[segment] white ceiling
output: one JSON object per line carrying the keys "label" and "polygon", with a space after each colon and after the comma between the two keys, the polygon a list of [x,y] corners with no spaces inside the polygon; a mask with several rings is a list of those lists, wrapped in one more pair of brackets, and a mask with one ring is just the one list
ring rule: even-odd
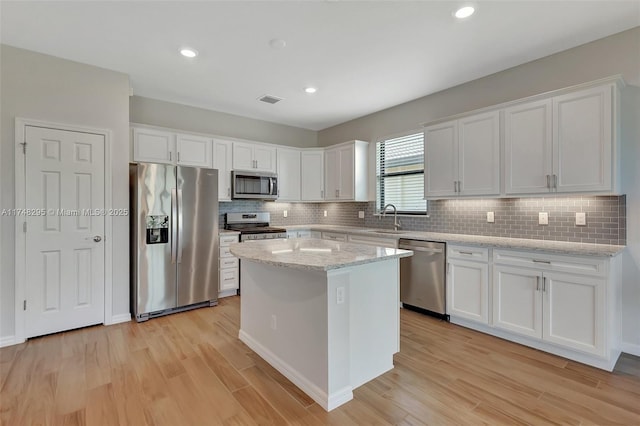
{"label": "white ceiling", "polygon": [[[417,98],[529,61],[640,25],[640,1],[476,1],[477,13],[463,22],[454,20],[451,13],[465,1],[352,1],[332,1],[124,2],[46,2],[0,2],[2,43],[127,73],[135,94],[314,130],[318,130]],[[196,59],[188,60],[178,54],[179,47],[192,46],[201,53]],[[285,98],[273,106],[255,100],[265,93]],[[281,50],[273,50],[268,44],[273,38],[286,40],[287,46]],[[303,88],[310,85],[319,88],[315,95],[304,94]]]}

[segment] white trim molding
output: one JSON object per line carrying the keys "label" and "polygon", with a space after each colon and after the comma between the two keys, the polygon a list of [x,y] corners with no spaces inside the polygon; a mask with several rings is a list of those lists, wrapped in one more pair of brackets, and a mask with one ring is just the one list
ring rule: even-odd
{"label": "white trim molding", "polygon": [[640,344],[636,344],[624,342],[621,343],[621,348],[622,352],[628,354],[640,357]]}
{"label": "white trim molding", "polygon": [[[108,129],[96,128],[79,125],[44,121],[16,117],[15,122],[15,209],[26,208],[26,159],[20,146],[25,140],[27,126],[47,128],[66,131],[89,133],[103,135],[105,144],[104,169],[105,185],[104,189],[105,199],[105,209],[112,209],[112,132]],[[26,275],[26,236],[22,231],[22,222],[15,220],[15,227],[15,327],[14,336],[7,336],[0,339],[0,346],[6,341],[14,341],[7,344],[17,344],[25,341],[25,317],[22,304],[25,299]],[[115,324],[114,319],[118,322],[125,322],[124,315],[112,316],[113,270],[113,225],[112,218],[108,214],[105,218],[105,233],[104,237],[105,245],[104,262],[105,268],[104,293],[104,324]],[[127,320],[131,320],[129,315]]]}
{"label": "white trim molding", "polygon": [[18,339],[13,335],[9,336],[0,337],[0,348],[18,344],[23,343],[26,341],[23,339]]}
{"label": "white trim molding", "polygon": [[105,321],[105,325],[113,325],[121,323],[129,322],[132,318],[130,313],[125,313],[127,314],[120,314],[114,315],[110,317],[109,321]]}

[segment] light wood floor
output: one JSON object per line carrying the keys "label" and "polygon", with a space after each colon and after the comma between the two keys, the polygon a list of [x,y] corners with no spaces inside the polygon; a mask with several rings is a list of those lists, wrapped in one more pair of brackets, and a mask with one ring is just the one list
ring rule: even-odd
{"label": "light wood floor", "polygon": [[410,425],[491,424],[640,424],[640,359],[628,356],[622,358],[615,372],[609,373],[404,310],[401,315],[401,352],[396,355],[393,370],[354,391],[354,400],[328,414],[237,339],[239,320],[239,297],[223,299],[218,307],[197,310],[155,319],[141,324],[133,322],[107,327],[99,326],[33,339],[24,344],[0,349],[0,412],[3,425],[55,424],[66,425],[252,425],[256,424],[363,425],[386,424]]}

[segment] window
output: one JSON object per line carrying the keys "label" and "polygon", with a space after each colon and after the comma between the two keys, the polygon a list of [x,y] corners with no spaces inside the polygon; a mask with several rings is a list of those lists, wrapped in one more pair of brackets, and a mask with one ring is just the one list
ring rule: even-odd
{"label": "window", "polygon": [[384,206],[390,203],[396,206],[399,214],[426,214],[427,203],[424,199],[424,137],[422,132],[384,140],[377,143],[376,148],[376,175],[377,179],[376,198],[376,209],[380,213]]}

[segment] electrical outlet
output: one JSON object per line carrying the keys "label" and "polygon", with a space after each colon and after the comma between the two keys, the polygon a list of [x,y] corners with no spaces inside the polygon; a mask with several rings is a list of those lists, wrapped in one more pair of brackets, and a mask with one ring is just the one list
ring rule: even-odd
{"label": "electrical outlet", "polygon": [[363,219],[364,219],[365,215],[365,212],[363,211],[359,211],[358,214],[358,218]]}
{"label": "electrical outlet", "polygon": [[495,217],[494,212],[490,211],[492,212],[487,212],[487,222],[490,223],[494,223],[495,221]]}
{"label": "electrical outlet", "polygon": [[338,287],[336,293],[336,303],[338,304],[342,304],[344,303],[345,295],[345,288],[343,287]]}
{"label": "electrical outlet", "polygon": [[586,213],[584,212],[576,212],[575,223],[576,226],[585,226],[586,224]]}
{"label": "electrical outlet", "polygon": [[327,217],[328,215],[328,214],[327,210],[324,210],[324,217]]}
{"label": "electrical outlet", "polygon": [[277,320],[276,315],[271,315],[271,320],[270,325],[272,330],[277,330]]}
{"label": "electrical outlet", "polygon": [[548,212],[539,212],[539,225],[548,225]]}
{"label": "electrical outlet", "polygon": [[286,218],[288,217],[288,212],[289,211],[285,210],[283,212],[283,217]]}

